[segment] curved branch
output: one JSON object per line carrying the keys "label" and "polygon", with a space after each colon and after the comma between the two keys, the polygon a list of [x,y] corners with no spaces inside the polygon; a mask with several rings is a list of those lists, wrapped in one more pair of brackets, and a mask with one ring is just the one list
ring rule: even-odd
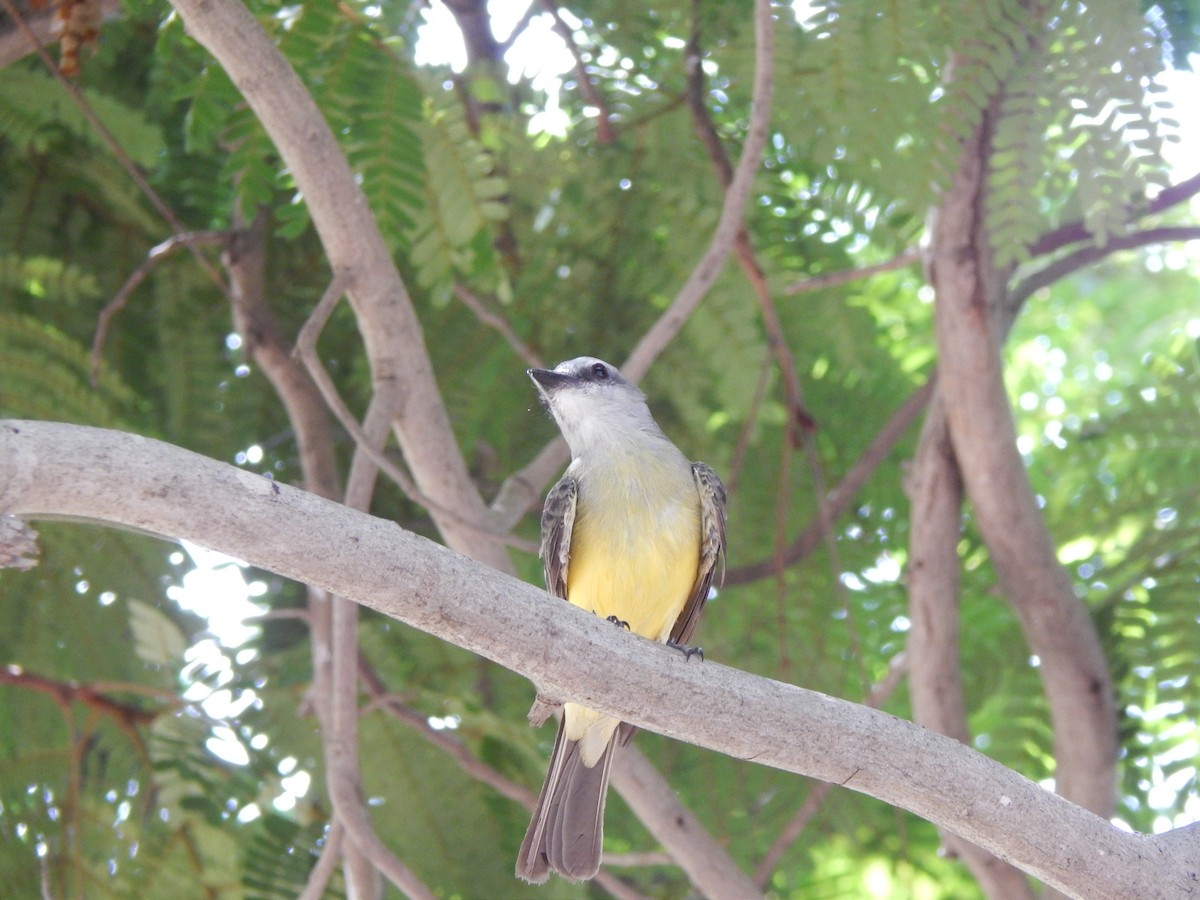
{"label": "curved branch", "polygon": [[776,556],[728,570],[724,584],[728,586],[743,584],[774,575],[781,565],[790,566],[799,562],[817,549],[840,515],[847,509],[857,493],[886,458],[929,402],[935,388],[936,374],[931,374],[924,384],[917,388],[896,411],[846,473],[839,484],[827,495],[823,510],[818,512],[809,524],[783,552],[777,560]]}
{"label": "curved branch", "polygon": [[966,491],[1005,596],[1019,618],[1032,654],[1036,654],[1053,730],[1056,788],[1066,797],[1102,815],[1110,815],[1116,800],[1117,722],[1113,685],[1096,630],[1082,601],[1074,593],[1070,577],[1060,563],[1017,447],[1015,424],[1004,381],[1000,348],[1005,326],[1001,304],[1006,273],[996,270],[984,223],[987,165],[995,113],[994,102],[962,147],[953,181],[940,197],[931,240],[931,279],[935,292],[935,324],[940,374],[938,393]]}
{"label": "curved branch", "polygon": [[[1076,250],[1052,262],[1015,285],[1009,290],[1003,304],[1006,316],[1013,320],[1025,302],[1035,293],[1087,266],[1095,263],[1118,251],[1133,249],[1160,243],[1182,242],[1200,240],[1200,226],[1165,226],[1136,232],[1112,238],[1104,245],[1090,245]],[[1200,185],[1200,175],[1196,180]]]}
{"label": "curved branch", "polygon": [[741,229],[748,196],[766,144],[773,84],[774,56],[773,23],[769,0],[756,0],[754,8],[756,59],[750,121],[745,144],[725,197],[718,224],[708,247],[669,307],[639,341],[621,368],[623,374],[635,383],[645,374],[654,360],[678,333],[718,277]]}
{"label": "curved branch", "polygon": [[[216,57],[267,131],[301,191],[333,271],[348,273],[347,291],[359,325],[375,388],[396,399],[392,415],[398,443],[419,490],[443,508],[453,510],[466,521],[484,521],[487,509],[471,480],[436,384],[423,333],[398,270],[342,151],[307,89],[246,7],[237,0],[172,0],[190,34]],[[431,514],[449,545],[505,571],[512,568],[502,543],[435,511]]]}
{"label": "curved branch", "polygon": [[[1093,240],[1093,235],[1080,220],[1065,224],[1046,233],[1032,243],[1029,248],[1030,254],[1035,257],[1052,253],[1070,244]],[[1156,214],[1200,194],[1200,173],[1162,190],[1140,210],[1134,213],[1133,218],[1137,219]]]}
{"label": "curved branch", "polygon": [[569,697],[624,721],[745,760],[831,781],[904,808],[957,833],[1068,894],[1103,900],[1145,895],[1149,884],[1162,896],[1186,896],[1200,878],[1200,832],[1153,837],[1127,833],[961,744],[891,715],[709,662],[701,664],[631,635],[532,587],[387,522],[188,451],[135,435],[74,425],[9,420],[0,423],[0,513],[101,522],[178,539],[237,555],[252,565],[334,592],[498,662],[535,681],[547,695]]}

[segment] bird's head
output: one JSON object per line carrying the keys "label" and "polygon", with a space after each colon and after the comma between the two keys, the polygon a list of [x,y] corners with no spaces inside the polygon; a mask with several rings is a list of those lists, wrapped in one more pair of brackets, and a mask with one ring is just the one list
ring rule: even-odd
{"label": "bird's head", "polygon": [[597,445],[614,440],[621,440],[646,431],[659,433],[646,405],[644,394],[622,376],[615,366],[597,358],[585,356],[562,362],[553,369],[529,369],[528,374],[576,456]]}

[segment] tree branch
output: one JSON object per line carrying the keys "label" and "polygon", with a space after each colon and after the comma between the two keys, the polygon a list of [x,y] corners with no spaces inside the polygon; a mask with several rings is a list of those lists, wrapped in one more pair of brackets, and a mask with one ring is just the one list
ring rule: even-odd
{"label": "tree branch", "polygon": [[668,853],[673,861],[684,868],[697,892],[703,897],[752,899],[760,893],[754,884],[733,862],[727,852],[709,833],[695,815],[683,805],[669,785],[640,751],[632,744],[617,752],[611,772],[613,783],[632,810]]}
{"label": "tree branch", "polygon": [[[734,247],[735,256],[758,301],[770,349],[775,358],[782,379],[788,412],[787,430],[792,446],[798,448],[804,445],[804,433],[815,426],[813,418],[806,410],[798,373],[762,268],[755,254],[746,226],[742,220],[735,236]],[[700,42],[698,4],[694,3],[692,32],[686,49],[687,97],[694,128],[709,156],[723,190],[728,191],[733,181],[734,173],[705,101],[706,80],[702,64],[702,50]],[[814,470],[814,481],[820,482],[819,459],[810,452],[809,460]],[[818,503],[822,499],[818,489]]]}
{"label": "tree branch", "polygon": [[[420,326],[406,289],[359,186],[330,129],[299,78],[248,10],[237,0],[173,0],[190,34],[216,57],[262,123],[301,190],[333,271],[348,273],[347,295],[356,314],[376,392],[403,385],[395,394],[394,427],[400,448],[419,490],[442,508],[453,510],[466,521],[485,522],[486,508],[468,472],[437,387]],[[512,569],[502,542],[434,511],[433,517],[449,545],[503,570]]]}
{"label": "tree branch", "polygon": [[[1029,248],[1030,254],[1035,257],[1052,253],[1070,244],[1093,240],[1093,236],[1080,219],[1060,226],[1046,233],[1032,243]],[[1200,173],[1162,190],[1139,210],[1133,211],[1132,218],[1137,219],[1156,214],[1200,194]]]}
{"label": "tree branch", "polygon": [[751,112],[746,141],[732,180],[726,192],[718,224],[708,247],[669,307],[640,340],[621,368],[623,375],[635,382],[643,377],[654,360],[678,333],[719,275],[741,228],[748,196],[766,143],[773,86],[774,54],[773,23],[769,0],[755,0],[754,17],[756,56]]}
{"label": "tree branch", "polygon": [[791,295],[820,290],[859,280],[865,279],[884,272],[896,270],[920,261],[924,250],[920,247],[910,247],[890,259],[880,263],[862,266],[858,268],[836,271],[812,276],[793,282],[784,288],[784,294]]}
{"label": "tree branch", "polygon": [[[18,664],[0,665],[0,685],[9,685],[44,694],[50,697],[62,707],[67,708],[73,703],[79,703],[96,712],[116,721],[118,725],[127,730],[152,723],[163,713],[178,706],[178,701],[163,709],[148,709],[114,699],[92,684],[75,681],[61,681],[27,671]],[[108,685],[109,691],[120,688],[116,685]]]}
{"label": "tree branch", "polygon": [[624,721],[739,758],[845,785],[911,811],[957,833],[1071,895],[1099,900],[1143,896],[1148,883],[1165,896],[1186,896],[1200,878],[1200,833],[1151,837],[1127,833],[951,739],[889,715],[716,664],[700,663],[624,632],[543,592],[387,522],[233,467],[145,437],[81,426],[11,420],[0,422],[0,514],[93,521],[194,542],[241,558],[254,565],[344,596],[498,662],[531,679],[548,695],[568,697]]}
{"label": "tree branch", "polygon": [[215,267],[200,251],[199,247],[187,239],[188,232],[173,211],[155,190],[75,84],[70,81],[49,55],[12,0],[0,0],[0,4],[15,22],[45,67],[60,85],[103,143],[112,153],[120,166],[175,234],[188,248],[200,267],[223,294],[227,289]]}
{"label": "tree branch", "polygon": [[823,509],[818,511],[810,522],[778,559],[773,557],[731,569],[726,574],[725,585],[730,586],[748,583],[775,574],[781,562],[786,566],[794,565],[815,551],[837,519],[849,506],[857,493],[888,456],[900,439],[924,409],[933,393],[936,375],[931,375],[928,380],[911,394],[879,431],[868,446],[845,474],[839,484],[829,493]]}
{"label": "tree branch", "polygon": [[103,349],[111,319],[126,306],[129,298],[156,266],[173,251],[181,246],[194,248],[203,244],[218,243],[228,240],[230,231],[212,231],[189,232],[173,236],[149,249],[145,260],[132,272],[118,291],[99,313],[91,351],[91,378],[93,386],[97,385]]}
{"label": "tree branch", "polygon": [[[782,830],[755,868],[754,881],[758,886],[765,888],[784,854],[801,835],[818,812],[833,787],[832,783],[821,781],[815,784],[793,817]],[[879,710],[903,679],[908,665],[907,654],[901,652],[890,661],[887,675],[869,691],[863,702],[869,707]]]}
{"label": "tree branch", "polygon": [[[1200,240],[1200,226],[1166,226],[1139,231],[1111,238],[1105,245],[1090,245],[1076,250],[1050,263],[1010,288],[1004,300],[1004,310],[1009,319],[1014,319],[1025,302],[1035,293],[1087,266],[1095,263],[1118,251],[1134,249],[1155,244]],[[1200,175],[1196,180],[1200,185]]]}
{"label": "tree branch", "polygon": [[1017,448],[1015,426],[1004,382],[1000,350],[1004,328],[1000,304],[1008,272],[997,271],[982,219],[994,108],[989,108],[962,148],[953,182],[940,198],[932,231],[931,267],[940,376],[939,392],[964,485],[1005,595],[1020,620],[1032,653],[1036,655],[1053,725],[1057,788],[1063,795],[1100,814],[1109,816],[1116,799],[1117,721],[1112,683],[1095,628],[1058,558]]}
{"label": "tree branch", "polygon": [[608,105],[606,101],[590,78],[585,64],[570,29],[560,15],[557,4],[552,0],[539,0],[541,7],[549,13],[553,20],[553,29],[560,37],[575,61],[574,68],[580,91],[586,103],[597,110],[597,142],[603,146],[612,143],[616,137],[611,121]]}

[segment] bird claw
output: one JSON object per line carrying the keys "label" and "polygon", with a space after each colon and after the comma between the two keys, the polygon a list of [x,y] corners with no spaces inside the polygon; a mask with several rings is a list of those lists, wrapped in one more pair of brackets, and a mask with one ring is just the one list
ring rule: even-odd
{"label": "bird claw", "polygon": [[611,615],[605,620],[626,630],[630,630],[629,624],[627,621],[619,619],[616,615]]}
{"label": "bird claw", "polygon": [[684,654],[685,660],[689,660],[694,655],[698,655],[702,662],[704,659],[704,653],[702,647],[694,647],[672,641],[667,641],[667,646],[677,650]]}

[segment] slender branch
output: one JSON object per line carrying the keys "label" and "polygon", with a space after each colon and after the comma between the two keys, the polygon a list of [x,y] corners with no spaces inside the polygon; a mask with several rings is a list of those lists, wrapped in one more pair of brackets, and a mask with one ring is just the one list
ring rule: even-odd
{"label": "slender branch", "polygon": [[709,245],[669,307],[640,340],[621,369],[624,375],[634,381],[640,380],[655,359],[675,337],[707,293],[719,275],[741,228],[748,196],[766,144],[773,86],[774,56],[773,23],[769,0],[756,0],[754,7],[754,22],[756,42],[756,59],[750,118],[746,141],[732,180],[726,192],[718,224]]}
{"label": "slender branch", "polygon": [[[814,427],[813,418],[806,410],[796,365],[783,332],[783,327],[769,290],[766,277],[756,257],[744,220],[739,225],[734,244],[735,256],[758,301],[770,349],[775,357],[782,377],[788,412],[787,427],[792,446],[798,448],[804,444],[804,431]],[[705,101],[706,80],[702,64],[702,49],[700,43],[698,2],[693,2],[693,25],[685,55],[685,67],[687,74],[687,97],[694,127],[714,166],[723,189],[728,191],[735,175]],[[810,456],[810,462],[819,466],[819,461]]]}
{"label": "slender branch", "polygon": [[687,874],[698,895],[705,897],[750,899],[758,895],[756,888],[694,814],[683,805],[674,791],[644,755],[634,745],[620,749],[614,761],[611,776],[622,797],[658,842]]}
{"label": "slender branch", "polygon": [[[1167,837],[1129,834],[952,739],[874,710],[722,666],[713,660],[701,664],[631,634],[502,573],[381,520],[282,484],[271,484],[238,468],[141,436],[74,425],[10,420],[0,422],[0,513],[102,522],[178,538],[238,556],[250,564],[343,596],[486,657],[535,681],[547,696],[569,696],[606,715],[739,758],[845,785],[913,812],[1001,856],[1054,887],[1095,900],[1141,896],[1149,883],[1164,896],[1186,896],[1200,878],[1200,830]],[[554,634],[556,653],[545,653],[546,634]]]}
{"label": "slender branch", "polygon": [[878,274],[903,268],[920,261],[924,252],[921,247],[912,247],[906,249],[889,260],[852,269],[838,271],[811,276],[791,283],[783,289],[783,293],[790,295],[816,291],[868,278]]}
{"label": "slender branch", "polygon": [[[392,853],[377,835],[363,799],[359,762],[357,694],[358,678],[357,605],[335,591],[332,600],[332,676],[330,688],[331,727],[323,730],[329,792],[336,813],[354,846],[378,871],[409,897],[433,899],[434,895],[401,860]],[[366,510],[373,493],[378,470],[361,444],[354,454],[344,502],[351,509]],[[362,427],[369,445],[378,449],[385,440],[392,420],[393,398],[377,390],[368,408]],[[353,894],[367,896],[366,885],[354,884]]]}
{"label": "slender branch", "polygon": [[[927,405],[934,389],[935,375],[931,375],[925,383],[915,390],[879,431],[868,446],[845,474],[841,482],[829,493],[824,515],[819,511],[783,554],[784,565],[793,565],[806,557],[816,549],[839,516],[848,508],[854,497],[875,471],[888,457],[900,439]],[[772,558],[730,569],[726,574],[725,585],[743,584],[773,575],[777,568],[776,558]]]}
{"label": "slender branch", "polygon": [[520,804],[528,810],[532,810],[537,800],[537,794],[526,787],[507,778],[479,759],[459,740],[444,730],[435,729],[429,724],[428,717],[407,705],[396,695],[387,693],[385,685],[373,666],[360,653],[358,665],[359,676],[372,702],[360,710],[365,713],[374,705],[413,730],[426,740],[446,753],[465,774],[490,787],[502,796]]}
{"label": "slender branch", "polygon": [[102,357],[103,349],[111,319],[126,306],[129,298],[156,266],[180,246],[193,247],[224,242],[231,234],[227,230],[190,232],[174,235],[150,249],[145,259],[130,275],[121,287],[99,314],[91,351],[91,377],[93,385],[97,383]]}
{"label": "slender branch", "polygon": [[[395,695],[387,693],[382,679],[361,653],[359,659],[359,675],[371,701],[359,709],[361,715],[377,707],[413,730],[423,738],[449,755],[465,774],[490,787],[499,794],[518,803],[528,810],[533,810],[537,797],[533,791],[507,778],[475,756],[463,743],[445,731],[435,729],[429,724],[428,717],[411,708]],[[611,873],[602,870],[596,877],[596,882],[613,896],[632,900],[639,896]],[[610,864],[606,857],[605,866]]]}
{"label": "slender branch", "polygon": [[[726,190],[720,218],[709,246],[668,308],[640,340],[621,368],[626,377],[636,382],[645,374],[654,360],[676,335],[716,279],[732,247],[741,224],[747,199],[766,141],[773,76],[773,41],[769,1],[755,0],[756,64],[750,124],[745,145],[730,187]],[[510,528],[538,501],[545,486],[568,459],[565,441],[556,437],[525,467],[505,481],[492,504],[493,515],[499,527]],[[671,106],[687,101],[685,95],[681,95]]]}
{"label": "slender branch", "polygon": [[[1046,233],[1032,243],[1029,248],[1030,254],[1035,257],[1046,255],[1074,243],[1093,240],[1095,238],[1080,219],[1060,226]],[[1142,218],[1162,212],[1171,207],[1200,194],[1200,173],[1162,190],[1139,210],[1134,212],[1133,219]]]}
{"label": "slender branch", "polygon": [[[1003,304],[1007,317],[1014,318],[1028,298],[1038,291],[1072,274],[1080,269],[1097,262],[1116,252],[1162,243],[1182,242],[1200,240],[1200,226],[1165,226],[1135,232],[1111,238],[1103,245],[1090,245],[1076,250],[1052,262],[1015,285],[1009,290]],[[1200,175],[1195,180],[1200,186]]]}
{"label": "slender branch", "polygon": [[[150,724],[165,712],[178,708],[178,700],[160,709],[148,709],[114,699],[94,684],[58,680],[27,671],[19,665],[10,664],[0,666],[0,683],[22,688],[47,695],[62,707],[67,708],[73,703],[79,703],[96,712],[113,719],[125,729]],[[120,690],[122,686],[106,682],[106,690]]]}
{"label": "slender branch", "polygon": [[[820,781],[813,785],[800,808],[784,828],[755,868],[753,879],[758,886],[765,889],[780,860],[787,851],[799,838],[820,809],[833,786],[830,782]],[[867,692],[864,705],[878,710],[896,690],[905,674],[909,656],[902,652],[895,655],[889,662],[887,674]]]}
{"label": "slender branch", "polygon": [[[907,581],[911,627],[908,635],[909,687],[914,722],[967,744],[969,740],[959,652],[959,603],[961,562],[958,552],[964,490],[942,406],[936,399],[926,419],[918,446],[903,486],[910,500],[910,530]],[[988,898],[1030,898],[1032,889],[1023,874],[988,852],[943,829],[940,834],[946,855],[962,859]]]}
{"label": "slender branch", "polygon": [[46,51],[38,38],[12,0],[0,0],[0,4],[32,44],[39,59],[67,94],[140,191],[147,199],[176,235],[186,245],[201,268],[223,294],[227,294],[227,287],[215,267],[200,251],[199,247],[185,238],[188,233],[174,213],[153,188],[75,84],[68,79]]}
{"label": "slender branch", "polygon": [[324,897],[327,885],[342,856],[342,847],[345,830],[334,816],[329,822],[323,847],[316,863],[310,872],[303,891],[298,895],[298,900],[320,900]]}
{"label": "slender branch", "polygon": [[518,357],[532,368],[542,367],[545,363],[516,334],[508,320],[501,315],[488,309],[483,300],[469,288],[457,280],[453,286],[453,291],[460,301],[472,311],[478,320],[499,333]]}
{"label": "slender branch", "polygon": [[539,0],[541,5],[553,18],[553,29],[561,38],[574,59],[574,69],[581,93],[586,104],[596,108],[598,113],[597,122],[597,142],[603,146],[611,143],[617,138],[610,119],[610,114],[607,102],[596,87],[589,75],[584,61],[570,29],[559,13],[558,7],[554,0]]}
{"label": "slender branch", "polygon": [[411,502],[470,530],[491,536],[524,552],[537,554],[537,546],[531,542],[508,534],[502,529],[469,521],[454,510],[443,506],[421,492],[414,480],[368,439],[364,431],[345,404],[331,378],[321,362],[316,349],[317,340],[334,308],[346,289],[347,279],[341,272],[334,276],[297,338],[295,352],[303,363],[329,409],[354,441],[356,446],[382,471],[398,485],[405,496]]}

